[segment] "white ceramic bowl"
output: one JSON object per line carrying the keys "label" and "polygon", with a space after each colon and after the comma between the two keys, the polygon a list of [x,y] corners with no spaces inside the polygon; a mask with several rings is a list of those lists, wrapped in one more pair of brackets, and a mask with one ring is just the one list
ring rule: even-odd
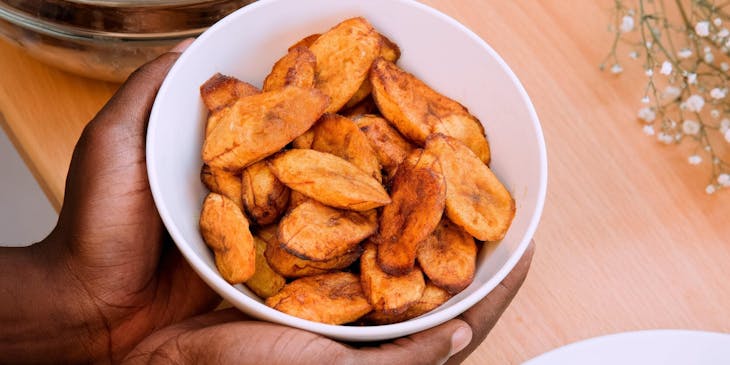
{"label": "white ceramic bowl", "polygon": [[[239,10],[220,21],[199,37],[185,52],[170,71],[157,96],[151,115],[147,138],[147,161],[149,178],[156,205],[167,229],[190,264],[209,285],[237,308],[254,317],[319,333],[339,340],[366,341],[392,339],[430,328],[455,317],[487,295],[513,268],[524,252],[536,229],[543,207],[547,181],[547,161],[542,131],[532,104],[517,78],[501,58],[478,36],[451,18],[431,8],[411,0],[262,0]],[[242,285],[231,286],[218,274],[211,251],[205,246],[198,229],[199,212],[206,190],[199,181],[202,145],[206,111],[199,95],[199,86],[218,71],[260,86],[275,61],[285,54],[287,47],[307,35],[325,31],[341,21],[354,16],[364,16],[381,32],[397,43],[402,49],[401,67],[418,76],[437,90],[467,106],[484,124],[492,149],[492,168],[513,194],[517,205],[516,217],[504,240],[497,244],[489,244],[480,251],[474,281],[470,286],[437,309],[418,318],[392,325],[363,327],[326,325],[297,318],[270,308]]]}

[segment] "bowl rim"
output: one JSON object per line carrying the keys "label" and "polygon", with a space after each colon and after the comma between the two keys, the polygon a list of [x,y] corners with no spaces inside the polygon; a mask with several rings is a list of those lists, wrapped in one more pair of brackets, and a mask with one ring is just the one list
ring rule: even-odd
{"label": "bowl rim", "polygon": [[[519,79],[503,59],[488,43],[467,27],[451,17],[431,7],[413,0],[392,0],[408,6],[412,6],[455,27],[482,47],[497,63],[507,75],[516,88],[521,100],[525,105],[538,141],[539,180],[536,205],[521,241],[515,251],[495,274],[475,291],[447,308],[400,323],[372,326],[353,326],[333,325],[310,321],[286,314],[248,297],[238,289],[224,280],[219,274],[205,264],[195,253],[176,225],[167,207],[161,204],[162,195],[157,172],[156,155],[151,143],[157,127],[155,120],[159,119],[160,108],[157,101],[165,95],[170,87],[170,75],[174,75],[188,55],[215,33],[215,30],[237,20],[245,14],[259,8],[290,0],[260,0],[234,12],[217,22],[192,43],[188,49],[172,67],[160,88],[151,112],[147,135],[146,157],[149,181],[155,203],[166,228],[181,252],[201,278],[219,294],[235,306],[233,297],[242,296],[266,318],[279,318],[278,323],[321,334],[332,338],[363,341],[379,340],[392,337],[383,337],[384,333],[404,333],[411,334],[434,327],[458,316],[482,299],[496,287],[512,270],[525,253],[536,231],[543,211],[547,189],[548,160],[543,131],[533,104]],[[245,308],[238,308],[246,312]]]}

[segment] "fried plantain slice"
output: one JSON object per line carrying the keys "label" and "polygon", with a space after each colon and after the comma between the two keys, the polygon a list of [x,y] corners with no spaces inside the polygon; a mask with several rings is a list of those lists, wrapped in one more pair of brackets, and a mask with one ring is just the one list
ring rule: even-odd
{"label": "fried plantain slice", "polygon": [[379,35],[368,21],[361,17],[357,17],[343,21],[319,37],[309,48],[316,57],[317,63],[315,81],[315,87],[321,90],[331,98],[331,103],[326,111],[334,113],[340,110],[354,95],[367,77],[368,73],[373,62],[380,51],[381,43]]}
{"label": "fried plantain slice", "polygon": [[435,156],[421,149],[417,149],[412,152],[398,169],[394,178],[392,186],[392,203],[384,207],[380,220],[380,228],[375,240],[378,244],[378,252],[377,261],[382,270],[388,274],[397,276],[409,274],[414,267],[418,245],[422,241],[432,233],[441,219],[444,208],[446,189],[446,184],[439,163]]}
{"label": "fried plantain slice", "polygon": [[263,91],[271,91],[291,85],[306,88],[310,88],[314,86],[316,59],[313,53],[307,47],[297,47],[290,49],[287,54],[274,65],[271,72],[264,81]]}
{"label": "fried plantain slice", "polygon": [[310,198],[303,194],[299,192],[294,190],[290,190],[290,195],[288,208],[289,212],[307,200],[311,199]]}
{"label": "fried plantain slice", "polygon": [[245,282],[245,285],[257,295],[262,298],[265,299],[276,294],[283,288],[286,283],[285,278],[271,268],[264,254],[267,249],[267,242],[258,237],[254,237],[254,241],[256,250],[255,271],[252,277]]}
{"label": "fried plantain slice", "polygon": [[[396,63],[401,54],[400,48],[393,42],[382,34],[379,34],[381,40],[381,44],[379,56],[391,62]],[[345,104],[344,108],[347,109],[351,108],[357,105],[371,94],[372,90],[372,84],[369,78],[366,78],[363,82],[360,87],[350,100]]]}
{"label": "fried plantain slice", "polygon": [[265,161],[260,161],[244,169],[242,173],[242,193],[241,193],[243,205],[248,215],[257,225],[261,226],[270,224],[276,221],[284,212],[288,205],[290,190],[275,177],[268,167]]}
{"label": "fried plantain slice", "polygon": [[312,129],[310,129],[303,134],[296,138],[292,143],[293,148],[302,149],[311,149],[314,136]]}
{"label": "fried plantain slice", "polygon": [[255,260],[256,256],[253,237],[250,232],[247,219],[234,202],[224,196],[210,192],[204,201],[199,223],[202,236],[205,242],[214,252],[216,265],[223,278],[231,284],[241,283],[251,278],[255,271]]}
{"label": "fried plantain slice", "polygon": [[453,294],[460,292],[472,282],[475,270],[477,251],[477,247],[471,235],[452,223],[447,219],[443,219],[432,235],[425,239],[419,246],[417,253],[418,262],[424,273],[434,284]]}
{"label": "fried plantain slice", "polygon": [[240,98],[253,95],[260,93],[259,89],[252,85],[236,78],[217,73],[200,86],[201,96],[206,107],[211,113],[219,110],[234,103]]}
{"label": "fried plantain slice", "polygon": [[430,282],[427,282],[422,296],[402,314],[395,314],[373,311],[362,319],[367,323],[382,325],[396,323],[405,321],[422,315],[429,312],[444,303],[451,298],[451,294]]}
{"label": "fried plantain slice", "polygon": [[373,87],[373,95],[380,111],[401,133],[422,147],[427,137],[434,133],[442,133],[453,137],[461,141],[471,149],[483,162],[488,164],[490,160],[490,149],[482,126],[477,118],[470,114],[466,108],[457,102],[435,91],[416,77],[402,70],[393,63],[379,57],[374,63],[370,76]]}
{"label": "fried plantain slice", "polygon": [[423,275],[420,269],[415,268],[405,275],[401,276],[392,276],[381,270],[376,258],[378,248],[373,242],[366,242],[363,253],[360,259],[360,268],[362,287],[366,297],[375,311],[391,314],[399,314],[404,312],[416,302],[422,295],[425,289],[425,283]]}
{"label": "fried plantain slice", "polygon": [[372,310],[372,308],[365,297],[358,277],[354,274],[342,272],[306,277],[298,279],[287,285],[277,294],[267,299],[266,304],[271,307],[285,313],[308,320],[335,325],[353,322]]}
{"label": "fried plantain slice", "polygon": [[290,51],[295,48],[300,47],[304,47],[308,48],[322,35],[317,33],[318,34],[312,34],[300,40],[291,46],[289,47],[288,51]]}
{"label": "fried plantain slice", "polygon": [[313,261],[326,261],[336,258],[354,250],[360,242],[374,233],[377,229],[377,222],[365,215],[357,212],[334,209],[310,199],[302,203],[287,214],[280,222],[277,239],[282,248],[288,252],[300,258]]}
{"label": "fried plantain slice", "polygon": [[390,198],[385,190],[379,182],[352,164],[339,157],[327,153],[306,149],[294,149],[280,153],[268,160],[269,166],[278,179],[290,188],[299,192],[326,205],[342,209],[365,211],[390,203]]}
{"label": "fried plantain slice", "polygon": [[254,86],[233,77],[223,75],[218,72],[200,87],[201,96],[206,107],[210,111],[206,125],[206,137],[213,130],[220,120],[230,113],[229,107],[241,98],[254,95],[259,94],[260,90]]}
{"label": "fried plantain slice", "polygon": [[243,206],[241,194],[241,177],[235,174],[221,169],[213,168],[207,165],[203,165],[201,171],[201,181],[210,191],[225,196],[235,203],[243,211]]}
{"label": "fried plantain slice", "polygon": [[510,226],[515,214],[515,203],[509,192],[487,166],[468,148],[458,140],[441,134],[436,134],[428,138],[427,145],[427,150],[438,156],[447,183],[446,214],[452,222],[461,227],[477,239],[483,241],[497,241],[502,239]]}
{"label": "fried plantain slice", "polygon": [[203,146],[202,155],[204,161],[211,166],[232,171],[237,171],[274,153],[308,130],[323,113],[328,103],[328,97],[317,90],[289,86],[282,89],[264,93],[240,99],[233,105],[226,118],[220,121],[207,137]]}
{"label": "fried plantain slice", "polygon": [[318,151],[332,154],[336,156],[340,157],[358,167],[379,182],[382,182],[381,168],[374,150],[367,137],[352,120],[335,114],[331,114],[327,113],[312,127],[313,137],[311,148]]}
{"label": "fried plantain slice", "polygon": [[404,161],[406,157],[415,147],[402,136],[399,132],[389,125],[387,121],[379,116],[371,115],[362,115],[355,118],[354,121],[360,129],[367,137],[377,156],[378,160],[390,178],[393,177],[398,166]]}

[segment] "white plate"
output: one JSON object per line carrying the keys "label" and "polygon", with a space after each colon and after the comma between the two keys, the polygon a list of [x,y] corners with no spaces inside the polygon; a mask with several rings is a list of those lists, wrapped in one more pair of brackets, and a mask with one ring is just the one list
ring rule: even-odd
{"label": "white plate", "polygon": [[605,364],[638,365],[725,365],[730,364],[730,335],[718,333],[683,330],[649,330],[643,331],[622,333],[589,339],[562,347],[537,357],[523,364],[526,365],[563,365],[582,364],[601,365]]}

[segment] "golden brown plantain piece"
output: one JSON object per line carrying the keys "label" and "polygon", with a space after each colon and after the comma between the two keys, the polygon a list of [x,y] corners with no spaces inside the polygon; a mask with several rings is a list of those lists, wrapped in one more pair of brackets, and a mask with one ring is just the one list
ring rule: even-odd
{"label": "golden brown plantain piece", "polygon": [[434,284],[453,294],[460,292],[472,282],[475,270],[477,251],[477,247],[471,235],[452,223],[447,219],[443,219],[432,235],[427,238],[421,243],[417,252],[418,262],[424,273]]}
{"label": "golden brown plantain piece", "polygon": [[393,177],[398,166],[404,161],[406,157],[415,147],[402,136],[399,132],[389,125],[387,121],[379,116],[371,115],[362,115],[355,118],[354,121],[367,137],[377,156],[378,160],[388,174],[389,178]]}
{"label": "golden brown plantain piece", "polygon": [[366,297],[376,311],[391,314],[399,314],[404,312],[416,302],[423,294],[425,287],[425,283],[423,275],[420,269],[414,268],[409,274],[402,276],[392,276],[381,270],[376,259],[378,247],[371,242],[367,242],[360,260],[360,268],[362,287]]}
{"label": "golden brown plantain piece", "polygon": [[292,143],[293,148],[302,149],[311,149],[312,144],[314,136],[312,129],[310,129],[303,134],[296,138]]}
{"label": "golden brown plantain piece", "polygon": [[381,43],[379,35],[368,21],[361,17],[357,17],[343,21],[319,37],[309,48],[316,57],[317,61],[315,87],[321,90],[331,98],[331,103],[326,111],[334,113],[340,110],[352,97],[357,91],[367,76],[373,61],[380,52]]}
{"label": "golden brown plantain piece", "polygon": [[374,150],[367,137],[352,120],[335,114],[331,114],[327,113],[312,127],[313,137],[311,148],[318,151],[332,154],[336,156],[340,157],[358,167],[379,182],[382,182],[381,168]]}
{"label": "golden brown plantain piece", "polygon": [[483,162],[488,164],[490,160],[490,150],[482,125],[463,105],[440,94],[412,75],[402,70],[393,63],[379,57],[374,63],[370,76],[373,87],[373,95],[380,111],[401,133],[414,142],[423,146],[427,137],[434,133],[442,133],[453,137],[461,141],[471,149]]}
{"label": "golden brown plantain piece", "polygon": [[241,177],[235,174],[221,169],[213,168],[207,165],[203,165],[201,171],[201,180],[206,187],[212,192],[223,195],[230,199],[243,211],[243,206],[241,194]]}
{"label": "golden brown plantain piece", "polygon": [[217,73],[207,81],[200,87],[200,91],[203,101],[210,113],[209,114],[206,126],[206,137],[214,129],[218,122],[224,118],[230,111],[227,107],[235,103],[238,99],[249,96],[259,94],[260,90],[254,86],[233,77],[227,76]]}
{"label": "golden brown plantain piece", "polygon": [[[400,48],[396,44],[386,37],[380,34],[381,42],[381,46],[379,56],[391,62],[396,63],[401,54]],[[372,89],[372,84],[367,77],[363,82],[358,90],[346,104],[343,108],[348,109],[357,105],[366,98],[371,95]]]}
{"label": "golden brown plantain piece", "polygon": [[452,222],[461,227],[477,239],[483,241],[497,241],[502,239],[510,226],[515,214],[515,203],[509,192],[487,166],[468,148],[464,144],[453,138],[440,134],[435,134],[427,139],[427,150],[438,156],[447,183],[446,214]]}
{"label": "golden brown plantain piece", "polygon": [[433,232],[440,221],[443,213],[446,193],[446,183],[442,174],[438,161],[434,155],[421,149],[417,149],[412,152],[398,169],[394,178],[391,190],[392,194],[392,203],[384,207],[380,220],[380,228],[375,240],[378,244],[378,252],[377,261],[382,270],[388,274],[397,276],[409,274],[414,267],[418,245]]}
{"label": "golden brown plantain piece", "polygon": [[388,204],[391,200],[387,193],[379,182],[352,164],[339,157],[327,153],[306,149],[294,149],[280,153],[268,160],[269,166],[278,179],[290,188],[299,192],[326,205],[337,208],[360,211],[365,211]]}
{"label": "golden brown plantain piece", "polygon": [[297,191],[293,190],[290,190],[290,196],[288,208],[289,211],[295,208],[304,202],[308,200],[310,200],[310,198]]}
{"label": "golden brown plantain piece", "polygon": [[372,308],[364,296],[359,279],[356,275],[344,272],[339,272],[302,278],[298,279],[287,285],[277,294],[267,299],[266,304],[271,307],[285,313],[308,320],[335,325],[353,322],[372,310]]}
{"label": "golden brown plantain piece", "polygon": [[288,51],[290,51],[295,48],[300,47],[305,47],[309,48],[321,35],[322,34],[312,34],[300,40],[291,46],[289,47]]}
{"label": "golden brown plantain piece", "polygon": [[211,113],[219,110],[234,103],[240,98],[253,95],[260,93],[259,89],[252,85],[237,79],[237,78],[216,73],[200,87],[201,96],[206,107]]}
{"label": "golden brown plantain piece", "polygon": [[258,237],[254,237],[254,241],[256,249],[255,271],[253,276],[245,282],[245,285],[257,295],[264,299],[274,295],[282,289],[286,283],[285,278],[273,270],[270,266],[264,254],[267,248],[267,242]]}
{"label": "golden brown plantain piece", "polygon": [[331,260],[344,255],[356,249],[359,243],[377,231],[377,222],[366,215],[357,212],[334,209],[310,199],[304,202],[291,211],[281,220],[277,237],[281,247],[290,253],[300,258],[318,262]]}
{"label": "golden brown plantain piece", "polygon": [[310,88],[314,86],[316,59],[313,53],[307,47],[297,47],[290,49],[287,54],[274,65],[271,72],[264,81],[263,91],[271,91],[291,85],[306,88]]}
{"label": "golden brown plantain piece", "polygon": [[328,97],[316,89],[305,89],[294,86],[289,86],[282,89],[240,99],[232,106],[227,118],[220,121],[207,137],[203,146],[202,155],[204,161],[211,166],[232,171],[236,171],[256,162],[281,149],[297,137],[307,131],[323,113],[328,103]]}
{"label": "golden brown plantain piece", "polygon": [[255,250],[253,237],[250,232],[247,219],[234,202],[224,196],[211,192],[204,201],[199,223],[201,232],[205,242],[214,252],[216,265],[223,278],[231,284],[241,283],[251,278],[255,271]]}
{"label": "golden brown plantain piece", "polygon": [[351,119],[355,119],[357,117],[362,115],[379,113],[379,111],[372,97],[373,96],[368,96],[362,101],[353,107],[352,108],[344,109],[340,112],[340,114]]}
{"label": "golden brown plantain piece", "polygon": [[366,323],[370,323],[378,325],[382,325],[402,322],[419,316],[429,312],[444,303],[451,298],[451,294],[428,281],[422,296],[402,314],[393,314],[375,311],[363,318]]}
{"label": "golden brown plantain piece", "polygon": [[270,224],[276,221],[283,213],[286,209],[288,205],[290,190],[275,177],[268,167],[265,161],[261,161],[250,166],[243,170],[242,175],[242,199],[243,205],[248,215],[257,225],[261,226]]}
{"label": "golden brown plantain piece", "polygon": [[278,230],[278,225],[272,225],[259,231],[257,235],[267,242],[267,248],[265,254],[267,260],[270,266],[278,273],[287,278],[293,278],[323,274],[348,267],[358,259],[362,253],[362,249],[359,245],[349,252],[342,256],[330,260],[318,262],[301,259],[289,253],[280,246],[277,236]]}

